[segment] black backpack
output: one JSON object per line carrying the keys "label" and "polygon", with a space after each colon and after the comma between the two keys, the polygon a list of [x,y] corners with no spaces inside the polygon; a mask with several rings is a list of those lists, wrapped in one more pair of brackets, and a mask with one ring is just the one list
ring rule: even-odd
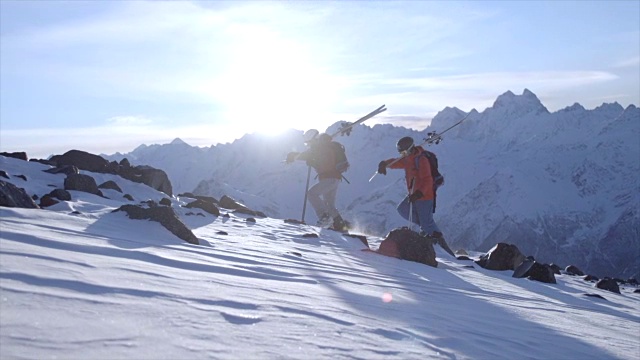
{"label": "black backpack", "polygon": [[[434,200],[433,213],[435,213],[437,193],[436,192],[439,187],[444,184],[444,179],[443,175],[439,172],[438,165],[438,160],[436,154],[430,151],[424,150],[422,154],[428,159],[430,165],[431,173],[433,178],[434,196]],[[416,156],[415,160],[416,164],[415,164],[418,169],[418,162],[419,156]]]}
{"label": "black backpack", "polygon": [[331,143],[333,147],[336,156],[335,160],[336,168],[341,174],[347,171],[350,165],[347,158],[344,146],[339,143],[335,141]]}

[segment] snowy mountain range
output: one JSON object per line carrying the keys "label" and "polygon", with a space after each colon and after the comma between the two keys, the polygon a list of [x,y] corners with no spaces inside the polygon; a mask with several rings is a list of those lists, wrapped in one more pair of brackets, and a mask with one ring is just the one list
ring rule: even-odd
{"label": "snowy mountain range", "polygon": [[[112,174],[80,170],[80,174],[57,172],[51,165],[0,156],[0,190],[22,189],[16,192],[1,192],[0,200],[37,197],[42,201],[48,193],[56,192],[59,201],[42,208],[0,207],[0,359],[518,359],[636,359],[640,353],[640,294],[637,284],[623,283],[616,292],[602,289],[584,276],[573,276],[566,272],[556,275],[554,284],[513,277],[515,272],[488,270],[469,260],[454,259],[436,247],[437,267],[376,254],[358,239],[334,231],[268,217],[255,218],[221,207],[219,216],[188,206],[193,198],[169,196],[146,185]],[[158,222],[132,218],[119,208],[126,207],[168,210],[198,238],[197,244],[187,242]],[[66,188],[71,177],[81,176],[101,185],[99,194]],[[366,236],[372,249],[378,249],[381,238]]]}
{"label": "snowy mountain range", "polygon": [[[447,107],[435,116],[429,126],[420,131],[389,125],[356,125],[351,135],[336,139],[345,145],[351,166],[338,194],[338,210],[362,232],[381,235],[396,227],[407,225],[394,209],[406,194],[402,171],[390,171],[387,176],[378,175],[369,183],[379,161],[395,156],[395,144],[402,136],[412,136],[419,144],[429,131],[442,131],[466,116],[465,121],[447,133],[440,144],[428,148],[437,153],[446,182],[438,193],[438,204],[435,218],[452,248],[485,251],[498,242],[514,243],[526,254],[546,263],[579,264],[592,274],[625,277],[640,276],[640,109],[632,104],[626,108],[614,102],[589,111],[577,103],[551,114],[534,94],[526,89],[520,96],[509,91],[499,96],[491,107],[479,112],[474,109],[468,114],[456,108]],[[249,134],[231,143],[202,148],[190,146],[179,139],[165,145],[142,145],[127,154],[102,155],[110,160],[128,159],[132,164],[153,166],[165,170],[172,182],[175,193],[188,192],[216,197],[226,194],[272,217],[300,219],[308,168],[302,162],[286,165],[283,160],[289,151],[304,151],[303,130],[292,130],[276,137]],[[317,218],[308,207],[305,221],[313,224]],[[334,132],[342,124],[336,123],[325,131]]]}

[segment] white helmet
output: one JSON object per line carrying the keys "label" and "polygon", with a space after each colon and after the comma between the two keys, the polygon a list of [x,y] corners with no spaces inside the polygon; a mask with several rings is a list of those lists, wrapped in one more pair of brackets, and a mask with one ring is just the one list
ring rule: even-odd
{"label": "white helmet", "polygon": [[303,136],[305,143],[308,143],[315,139],[319,134],[319,131],[315,129],[311,129],[307,131],[306,131]]}

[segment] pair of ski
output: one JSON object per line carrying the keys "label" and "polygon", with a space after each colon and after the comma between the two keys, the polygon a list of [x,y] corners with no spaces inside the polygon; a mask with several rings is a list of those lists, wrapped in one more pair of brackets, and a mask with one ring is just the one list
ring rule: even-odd
{"label": "pair of ski", "polygon": [[355,121],[351,123],[344,124],[339,130],[332,134],[331,133],[331,138],[334,138],[339,135],[349,135],[353,127],[387,110],[384,104],[368,114]]}

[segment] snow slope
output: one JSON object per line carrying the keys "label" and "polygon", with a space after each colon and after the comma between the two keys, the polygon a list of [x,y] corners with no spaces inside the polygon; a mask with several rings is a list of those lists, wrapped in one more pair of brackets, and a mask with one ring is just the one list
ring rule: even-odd
{"label": "snow slope", "polygon": [[[154,222],[128,219],[123,212],[110,212],[123,203],[121,193],[107,193],[108,199],[72,190],[73,199],[45,210],[0,208],[0,359],[69,358],[113,359],[193,359],[204,358],[229,359],[263,358],[400,359],[634,359],[640,357],[640,295],[625,287],[620,295],[596,288],[580,278],[559,274],[555,286],[511,277],[511,272],[488,271],[463,261],[450,260],[438,251],[439,268],[360,251],[364,246],[359,240],[307,225],[294,225],[275,218],[259,218],[253,224],[241,216],[217,217],[207,214],[188,216],[180,197],[170,199],[179,216],[200,239],[201,245],[187,244]],[[44,173],[45,165],[0,157],[0,168],[9,174],[11,182],[39,196],[61,186],[64,176]],[[108,175],[83,172],[101,180],[113,180],[136,200],[159,200],[166,196],[143,185]],[[374,249],[381,239],[368,237]],[[14,176],[26,175],[26,181]],[[586,296],[594,293],[604,298]]]}

